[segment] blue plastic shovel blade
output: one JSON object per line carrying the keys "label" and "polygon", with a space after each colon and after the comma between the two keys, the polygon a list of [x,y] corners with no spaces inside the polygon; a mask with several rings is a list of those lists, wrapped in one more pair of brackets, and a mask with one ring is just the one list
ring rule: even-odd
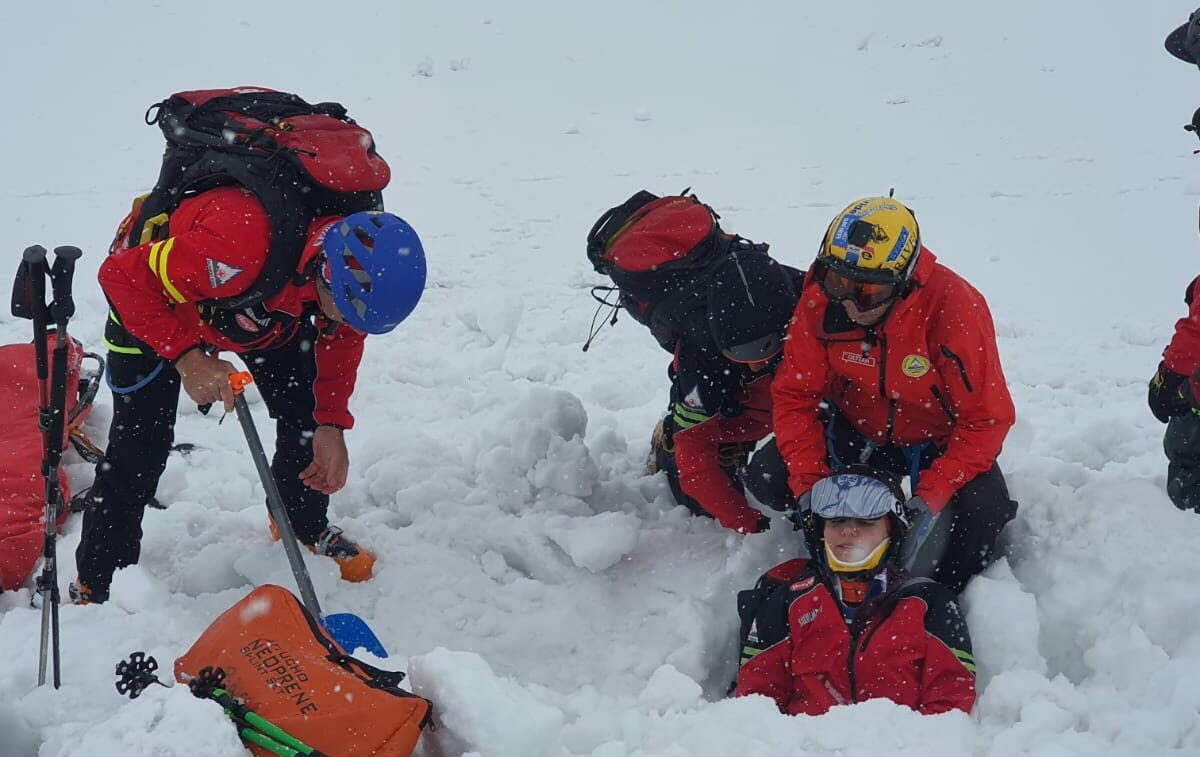
{"label": "blue plastic shovel blade", "polygon": [[337,643],[350,654],[360,647],[379,658],[387,658],[388,654],[381,642],[362,618],[350,613],[339,613],[321,617],[321,624]]}

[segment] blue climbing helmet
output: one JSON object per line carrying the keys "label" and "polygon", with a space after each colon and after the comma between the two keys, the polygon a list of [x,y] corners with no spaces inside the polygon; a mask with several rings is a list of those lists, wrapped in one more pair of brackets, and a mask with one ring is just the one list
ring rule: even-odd
{"label": "blue climbing helmet", "polygon": [[412,312],[421,297],[426,281],[426,262],[422,244],[415,230],[404,220],[390,213],[379,211],[364,211],[350,214],[327,229],[322,244],[326,262],[322,272],[334,302],[347,324],[359,331],[372,334],[389,333]]}

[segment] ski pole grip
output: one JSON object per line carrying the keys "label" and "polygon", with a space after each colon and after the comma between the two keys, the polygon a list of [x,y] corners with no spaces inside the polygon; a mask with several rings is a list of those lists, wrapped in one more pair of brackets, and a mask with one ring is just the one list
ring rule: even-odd
{"label": "ski pole grip", "polygon": [[[25,249],[14,282],[11,304],[11,312],[14,317],[26,319],[33,319],[35,306],[34,278],[43,278],[43,268],[46,250],[38,244]],[[44,308],[44,281],[41,281],[43,303],[39,306]]]}
{"label": "ski pole grip", "polygon": [[23,260],[25,265],[30,295],[31,318],[37,319],[41,318],[44,324],[46,313],[45,294],[46,250],[39,244],[26,248],[23,254]]}
{"label": "ski pole grip", "polygon": [[235,395],[241,395],[246,387],[254,382],[253,377],[249,372],[243,371],[236,373],[230,374],[229,378],[231,386]]}
{"label": "ski pole grip", "polygon": [[74,305],[72,297],[72,282],[76,261],[81,257],[82,251],[76,246],[60,246],[55,248],[55,259],[51,272],[51,277],[55,303],[60,309],[56,315],[64,320],[74,316]]}

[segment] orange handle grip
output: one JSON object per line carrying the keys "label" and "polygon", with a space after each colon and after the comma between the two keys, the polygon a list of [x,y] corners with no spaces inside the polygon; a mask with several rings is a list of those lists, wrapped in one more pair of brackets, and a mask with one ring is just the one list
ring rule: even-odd
{"label": "orange handle grip", "polygon": [[235,373],[229,375],[229,380],[232,388],[235,395],[240,395],[246,387],[254,382],[252,375],[248,372],[244,371]]}

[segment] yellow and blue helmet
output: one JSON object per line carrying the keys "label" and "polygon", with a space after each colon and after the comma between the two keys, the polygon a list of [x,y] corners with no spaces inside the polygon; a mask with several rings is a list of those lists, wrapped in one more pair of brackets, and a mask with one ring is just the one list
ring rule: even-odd
{"label": "yellow and blue helmet", "polygon": [[825,234],[818,257],[818,262],[856,280],[903,285],[910,279],[921,249],[919,229],[914,214],[907,206],[890,197],[866,197],[852,203],[836,216]]}

